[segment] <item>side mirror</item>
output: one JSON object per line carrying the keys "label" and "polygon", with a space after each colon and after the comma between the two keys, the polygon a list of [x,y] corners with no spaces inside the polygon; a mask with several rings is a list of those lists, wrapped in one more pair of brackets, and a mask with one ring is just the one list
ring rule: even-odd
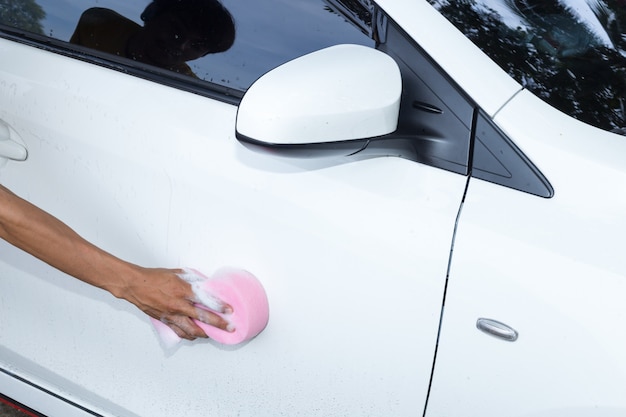
{"label": "side mirror", "polygon": [[286,156],[305,157],[351,155],[365,148],[371,140],[394,132],[397,128],[402,88],[400,71],[395,61],[384,53],[372,48],[356,45],[339,45],[317,51],[288,62],[263,75],[250,87],[243,97],[238,110],[236,124],[236,138],[247,147]]}

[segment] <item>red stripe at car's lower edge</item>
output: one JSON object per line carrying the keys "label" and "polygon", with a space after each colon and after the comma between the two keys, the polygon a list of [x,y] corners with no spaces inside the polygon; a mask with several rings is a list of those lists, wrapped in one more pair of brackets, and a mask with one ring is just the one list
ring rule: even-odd
{"label": "red stripe at car's lower edge", "polygon": [[29,417],[45,417],[44,415],[39,413],[1,394],[0,395],[0,404],[4,404],[8,406]]}

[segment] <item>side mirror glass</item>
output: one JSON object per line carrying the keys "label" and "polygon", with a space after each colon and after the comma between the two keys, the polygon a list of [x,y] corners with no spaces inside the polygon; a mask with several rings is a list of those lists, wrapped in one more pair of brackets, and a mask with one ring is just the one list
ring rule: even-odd
{"label": "side mirror glass", "polygon": [[236,121],[236,136],[240,142],[249,147],[289,156],[310,157],[314,156],[349,155],[362,150],[371,139],[393,133],[397,127],[402,87],[400,71],[395,61],[387,55],[375,49],[358,45],[339,45],[317,51],[288,62],[263,75],[250,87],[241,100]]}

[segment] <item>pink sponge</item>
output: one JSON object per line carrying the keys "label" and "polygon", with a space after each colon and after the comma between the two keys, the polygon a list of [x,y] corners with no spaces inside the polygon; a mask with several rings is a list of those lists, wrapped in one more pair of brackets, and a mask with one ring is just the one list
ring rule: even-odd
{"label": "pink sponge", "polygon": [[[269,305],[264,288],[255,276],[244,270],[232,268],[222,268],[209,278],[192,269],[186,269],[182,278],[192,283],[193,290],[199,300],[210,300],[197,306],[221,315],[235,330],[231,333],[195,320],[193,321],[212,339],[224,344],[233,345],[252,339],[266,327],[269,317]],[[168,326],[157,320],[152,319],[156,329],[164,344],[169,347],[175,345],[181,339]],[[217,299],[232,306],[233,312],[229,314],[223,314],[215,311],[211,301]]]}
{"label": "pink sponge", "polygon": [[219,269],[210,279],[203,282],[200,287],[205,293],[210,294],[228,304],[233,308],[233,313],[226,315],[221,315],[236,329],[232,332],[228,332],[201,322],[196,322],[205,332],[209,337],[224,344],[237,344],[251,339],[257,335],[266,327],[269,317],[269,306],[266,294],[262,285],[254,275],[244,270],[228,268]]}

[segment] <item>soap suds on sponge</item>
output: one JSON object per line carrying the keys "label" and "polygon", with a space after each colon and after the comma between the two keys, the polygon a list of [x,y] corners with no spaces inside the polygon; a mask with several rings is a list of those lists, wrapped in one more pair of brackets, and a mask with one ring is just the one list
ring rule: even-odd
{"label": "soap suds on sponge", "polygon": [[[255,337],[266,327],[269,319],[269,304],[264,288],[256,277],[247,271],[235,268],[223,268],[215,272],[210,278],[193,269],[185,268],[179,277],[190,284],[198,302],[198,307],[204,308],[219,315],[229,323],[229,332],[196,320],[193,320],[210,338],[224,344],[231,345],[242,343]],[[162,342],[166,348],[174,347],[181,340],[172,329],[158,320],[151,319]],[[233,311],[229,313],[223,313],[225,304],[231,305]]]}
{"label": "soap suds on sponge", "polygon": [[190,284],[195,297],[195,301],[212,311],[217,312],[222,312],[224,308],[224,303],[217,297],[203,289],[203,284],[208,278],[197,271],[189,268],[183,268],[183,272],[178,274],[179,277]]}

